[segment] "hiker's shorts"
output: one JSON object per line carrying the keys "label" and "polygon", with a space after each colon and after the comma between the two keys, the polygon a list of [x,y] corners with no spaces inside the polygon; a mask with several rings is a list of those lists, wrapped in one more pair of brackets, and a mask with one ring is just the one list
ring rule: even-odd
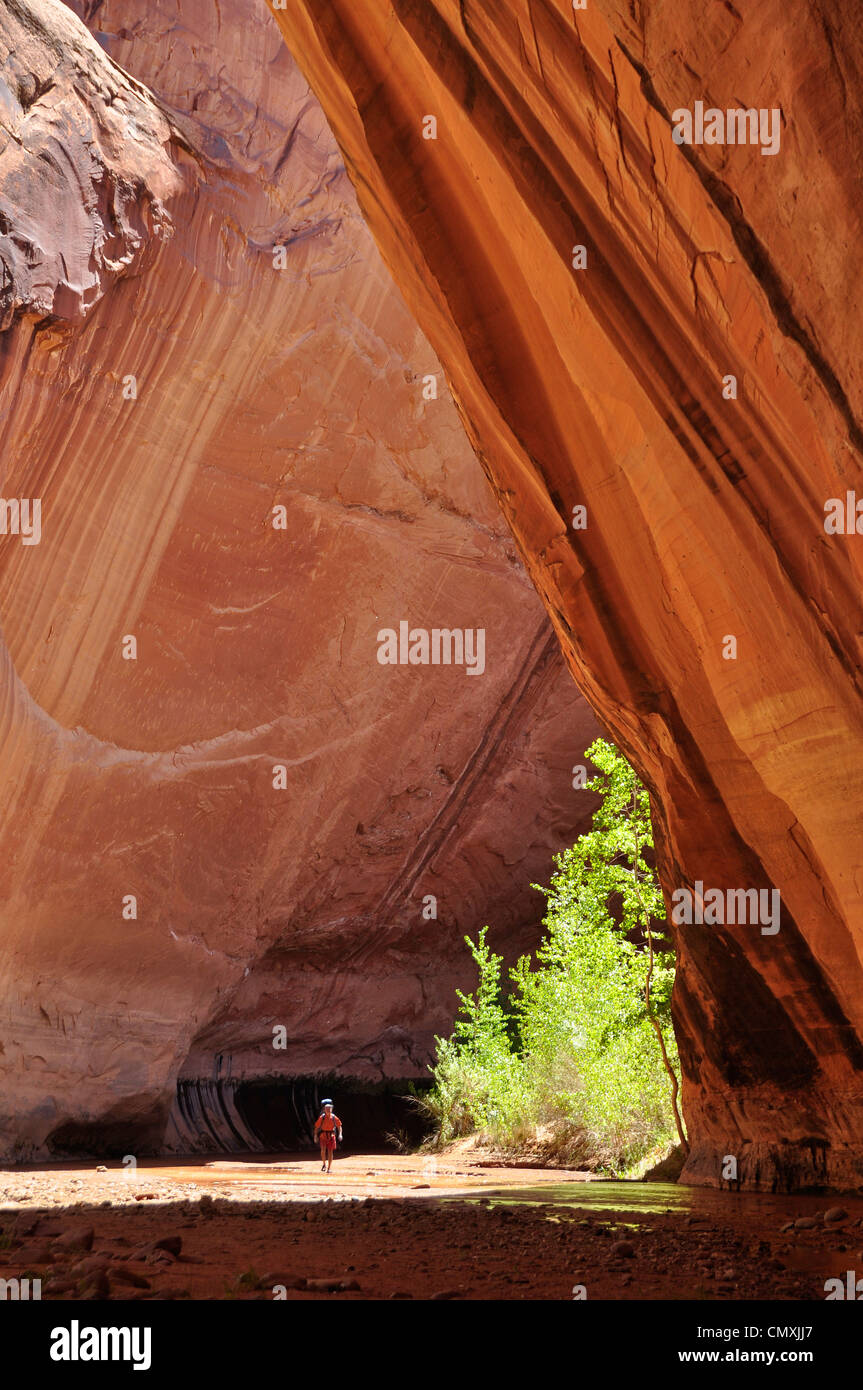
{"label": "hiker's shorts", "polygon": [[335,1151],[336,1147],[336,1137],[334,1132],[322,1132],[320,1135],[320,1143],[323,1149],[327,1151]]}

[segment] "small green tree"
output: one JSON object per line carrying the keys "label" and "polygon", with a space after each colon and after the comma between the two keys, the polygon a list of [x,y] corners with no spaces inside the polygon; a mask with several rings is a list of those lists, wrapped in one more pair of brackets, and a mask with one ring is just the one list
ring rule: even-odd
{"label": "small green tree", "polygon": [[508,1007],[502,999],[501,958],[488,947],[484,927],[475,943],[465,937],[479,974],[475,994],[458,993],[460,1008],[451,1039],[436,1039],[435,1084],[425,1106],[436,1119],[441,1141],[480,1130],[512,1147],[540,1127],[555,1134],[556,1150],[618,1168],[628,1166],[670,1134],[672,1121],[682,1144],[686,1142],[678,1107],[677,1057],[669,1009],[675,957],[664,932],[665,906],[649,856],[653,846],[648,794],[623,756],[609,742],[599,739],[586,751],[598,773],[586,786],[600,797],[591,830],[558,857],[546,899],[545,934],[534,961],[525,955],[510,973],[512,988]]}
{"label": "small green tree", "polygon": [[435,1086],[422,1105],[436,1119],[441,1143],[499,1124],[518,1094],[517,1060],[512,1050],[509,1031],[511,1016],[503,1008],[501,976],[502,957],[492,952],[486,941],[487,926],[482,928],[475,944],[468,936],[464,938],[479,972],[476,994],[456,990],[460,1006],[450,1039],[436,1038]]}
{"label": "small green tree", "polygon": [[468,1053],[481,1065],[495,1067],[511,1052],[508,1029],[510,1015],[505,1012],[502,1004],[501,969],[504,958],[492,952],[486,941],[488,926],[480,930],[476,944],[467,935],[464,939],[478,968],[478,987],[475,995],[456,990],[460,1005],[460,1015],[455,1022],[454,1035],[464,1051]]}

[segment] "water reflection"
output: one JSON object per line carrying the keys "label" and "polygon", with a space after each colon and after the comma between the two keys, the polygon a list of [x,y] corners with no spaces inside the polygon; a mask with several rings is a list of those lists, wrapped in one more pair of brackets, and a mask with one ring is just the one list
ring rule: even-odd
{"label": "water reflection", "polygon": [[545,1183],[536,1186],[489,1188],[481,1194],[464,1194],[459,1200],[507,1205],[518,1204],[551,1204],[597,1212],[603,1211],[654,1214],[677,1212],[711,1220],[731,1218],[745,1212],[755,1216],[789,1220],[841,1205],[851,1218],[863,1216],[863,1198],[831,1194],[796,1195],[744,1192],[688,1187],[673,1184],[594,1180],[590,1182]]}

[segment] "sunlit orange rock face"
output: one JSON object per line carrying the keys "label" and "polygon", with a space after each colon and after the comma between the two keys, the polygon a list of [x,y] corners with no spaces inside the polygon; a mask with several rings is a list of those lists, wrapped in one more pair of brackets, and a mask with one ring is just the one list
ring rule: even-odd
{"label": "sunlit orange rock face", "polygon": [[[598,726],[566,670],[550,626],[460,424],[440,366],[378,256],[324,118],[266,9],[240,2],[78,5],[99,41],[57,0],[0,6],[0,348],[3,499],[41,503],[41,535],[0,534],[2,1005],[0,1153],[19,1156],[108,1146],[122,1153],[232,1139],[167,1123],[177,1079],[338,1073],[371,1079],[424,1075],[434,1032],[450,1028],[456,983],[467,983],[462,935],[488,922],[509,954],[536,938],[543,901],[530,888],[585,822],[585,793],[572,790],[572,769]],[[485,670],[380,665],[377,632],[406,620],[414,627],[486,629]]]}
{"label": "sunlit orange rock face", "polygon": [[[464,418],[580,686],[651,787],[667,906],[686,907],[675,891],[702,885],[708,920],[679,923],[676,1012],[691,1149],[685,1179],[717,1184],[733,1155],[743,1185],[863,1182],[863,750],[860,693],[862,539],[825,530],[825,502],[863,494],[861,474],[861,28],[851,8],[774,0],[754,6],[601,0],[373,0],[288,0],[275,10],[286,40],[318,95],[341,146],[369,225],[449,376]],[[779,111],[776,143],[675,143],[672,128],[700,103],[722,110]],[[782,895],[778,933],[761,919],[727,924],[728,893],[754,888]]]}

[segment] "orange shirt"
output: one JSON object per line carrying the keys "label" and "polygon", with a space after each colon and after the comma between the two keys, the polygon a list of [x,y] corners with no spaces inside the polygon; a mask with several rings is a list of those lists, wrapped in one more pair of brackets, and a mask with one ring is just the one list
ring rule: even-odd
{"label": "orange shirt", "polygon": [[325,1132],[331,1133],[336,1129],[342,1130],[342,1123],[337,1115],[333,1113],[329,1116],[325,1115],[319,1117],[315,1124],[315,1131],[317,1132],[319,1128]]}

